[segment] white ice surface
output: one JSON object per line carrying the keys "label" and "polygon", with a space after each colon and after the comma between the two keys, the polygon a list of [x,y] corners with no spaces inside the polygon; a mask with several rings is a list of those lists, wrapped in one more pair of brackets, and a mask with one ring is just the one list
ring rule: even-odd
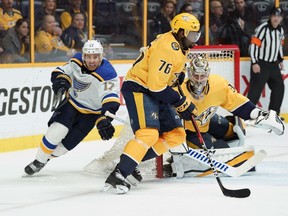
{"label": "white ice surface", "polygon": [[22,178],[24,167],[34,159],[36,153],[36,149],[7,153],[0,153],[0,216],[46,216],[50,215],[63,216],[111,216],[152,216],[156,215],[171,216],[198,216],[202,215],[221,216],[288,216],[288,132],[281,136],[270,134],[262,130],[249,127],[247,131],[246,144],[255,146],[256,150],[264,149],[269,155],[257,167],[257,173],[242,176],[237,178],[221,177],[222,182],[225,187],[231,189],[248,188],[252,191],[250,197],[244,199],[225,197],[222,193],[213,175],[199,178],[192,177],[180,179],[172,178],[167,179],[145,178],[138,187],[133,187],[126,195],[116,195],[99,191],[103,186],[107,176],[90,176],[82,173],[82,168],[113,145],[113,140],[106,142],[97,141],[82,143],[75,149],[62,157],[50,161],[47,165],[38,175],[28,178]]}

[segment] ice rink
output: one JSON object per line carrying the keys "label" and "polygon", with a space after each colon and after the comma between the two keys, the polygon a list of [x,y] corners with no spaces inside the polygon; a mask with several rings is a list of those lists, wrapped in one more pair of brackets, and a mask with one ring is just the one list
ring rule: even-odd
{"label": "ice rink", "polygon": [[257,172],[236,178],[228,177],[221,177],[222,182],[225,187],[231,189],[248,188],[252,191],[249,198],[240,199],[227,197],[223,195],[213,175],[206,177],[188,177],[181,179],[172,178],[158,179],[144,176],[143,182],[139,186],[133,187],[126,195],[117,195],[101,192],[103,186],[107,176],[91,176],[82,173],[83,167],[111,147],[113,141],[104,142],[98,141],[81,143],[76,149],[61,157],[50,161],[44,169],[37,175],[27,178],[22,178],[24,167],[34,159],[36,153],[36,149],[6,153],[0,153],[0,216],[46,216],[51,215],[80,216],[154,216],[158,215],[169,216],[207,216],[244,216],[288,216],[288,132],[281,136],[269,134],[264,130],[249,127],[247,130],[246,145],[254,145],[257,152],[263,148],[268,155],[257,167]]}

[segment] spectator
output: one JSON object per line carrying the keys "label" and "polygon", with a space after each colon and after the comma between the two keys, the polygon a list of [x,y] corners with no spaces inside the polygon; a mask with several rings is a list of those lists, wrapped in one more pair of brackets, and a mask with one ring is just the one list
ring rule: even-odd
{"label": "spectator", "polygon": [[191,4],[187,3],[186,3],[182,5],[179,12],[180,13],[186,12],[187,13],[193,14],[192,11],[193,13],[193,9]]}
{"label": "spectator", "polygon": [[235,8],[235,10],[230,13],[230,16],[227,22],[219,31],[219,44],[236,44],[240,48],[240,52],[241,56],[249,56],[248,51],[249,44],[253,33],[255,28],[255,23],[253,23],[254,17],[253,9],[251,7],[247,7],[245,1],[243,0],[234,0]]}
{"label": "spectator", "polygon": [[235,9],[235,4],[234,2],[236,1],[232,0],[221,0],[222,5],[226,12],[230,13],[231,12]]}
{"label": "spectator", "polygon": [[257,104],[260,98],[262,91],[267,83],[271,91],[269,109],[276,111],[279,116],[284,94],[285,87],[281,72],[284,68],[283,59],[284,61],[283,52],[284,34],[284,30],[280,23],[282,22],[283,16],[281,9],[277,7],[273,7],[270,12],[270,16],[269,20],[261,24],[257,27],[253,36],[252,37],[249,51],[251,59],[250,86],[248,94],[248,98],[255,104]]}
{"label": "spectator", "polygon": [[199,17],[203,16],[203,1],[201,0],[178,0],[177,3],[177,10],[180,11],[181,11],[181,7],[186,4],[187,4],[191,5],[193,9],[192,13],[194,16],[197,15]]}
{"label": "spectator", "polygon": [[153,33],[150,41],[154,39],[158,34],[161,34],[172,30],[171,29],[170,23],[176,13],[176,6],[173,1],[169,0],[168,0],[164,2],[159,13],[153,18],[154,22],[153,27]]}
{"label": "spectator", "polygon": [[6,35],[5,36],[2,41],[3,55],[5,55],[4,59],[6,59],[6,63],[19,63],[28,62],[29,56],[29,29],[28,22],[26,19],[20,18],[22,19],[17,20],[16,25],[8,30]]}
{"label": "spectator", "polygon": [[66,46],[64,44],[59,35],[55,34],[56,25],[55,21],[55,17],[51,15],[45,15],[43,19],[43,22],[41,27],[37,32],[35,38],[35,50],[37,53],[36,59],[39,61],[68,61],[70,57],[71,57],[75,54],[75,50],[74,49],[70,49]]}
{"label": "spectator", "polygon": [[57,27],[58,26],[60,26],[60,18],[58,14],[56,13],[57,3],[56,5],[56,0],[44,0],[42,6],[42,10],[38,11],[35,11],[35,28],[36,32],[41,26],[42,21],[43,23],[43,17],[46,15],[51,15],[55,17]]}
{"label": "spectator", "polygon": [[232,11],[230,15],[232,18],[237,19],[238,19],[239,24],[244,32],[249,35],[250,38],[254,32],[255,28],[256,28],[256,24],[254,15],[254,11],[252,7],[247,5],[245,1],[246,0],[234,0],[235,10]]}
{"label": "spectator", "polygon": [[87,32],[84,25],[85,15],[82,13],[76,13],[72,15],[72,22],[70,26],[64,30],[63,34],[61,35],[61,39],[62,39],[64,43],[67,47],[76,49],[77,51],[81,51],[81,50],[88,38]]}
{"label": "spectator", "polygon": [[219,44],[219,31],[222,26],[227,22],[227,15],[224,10],[221,2],[217,0],[215,0],[210,2],[210,17],[209,22],[210,44]]}
{"label": "spectator", "polygon": [[5,30],[5,31],[15,26],[17,20],[23,17],[20,11],[13,8],[14,0],[2,0],[2,3],[0,9],[0,29],[1,31]]}
{"label": "spectator", "polygon": [[82,7],[81,6],[81,0],[70,0],[70,3],[68,7],[62,12],[60,16],[60,20],[61,28],[64,30],[70,26],[71,24],[73,14],[78,13],[83,13],[85,16],[85,28],[88,29],[87,26],[88,26],[87,19],[88,15],[86,10]]}

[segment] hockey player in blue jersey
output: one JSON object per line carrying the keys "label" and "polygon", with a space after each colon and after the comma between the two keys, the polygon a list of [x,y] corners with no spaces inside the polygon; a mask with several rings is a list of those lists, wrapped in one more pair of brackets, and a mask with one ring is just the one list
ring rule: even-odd
{"label": "hockey player in blue jersey", "polygon": [[77,146],[96,125],[102,140],[108,140],[112,138],[115,130],[111,123],[112,119],[108,118],[103,114],[107,111],[115,114],[120,105],[117,73],[109,61],[103,57],[103,48],[98,40],[88,40],[84,45],[82,49],[82,53],[78,53],[65,65],[57,68],[53,71],[51,76],[52,88],[55,94],[61,91],[66,93],[66,102],[54,112],[48,123],[49,128],[43,137],[37,152],[35,160],[25,167],[25,173],[32,175],[40,170],[44,167],[51,157],[57,157],[63,155]]}

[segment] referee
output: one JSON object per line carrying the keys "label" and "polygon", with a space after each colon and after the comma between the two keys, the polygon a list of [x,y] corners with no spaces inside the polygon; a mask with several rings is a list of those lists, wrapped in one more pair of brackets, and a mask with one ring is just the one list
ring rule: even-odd
{"label": "referee", "polygon": [[283,52],[284,34],[284,30],[280,23],[283,19],[283,15],[279,7],[273,7],[270,12],[270,16],[269,20],[261,24],[256,28],[253,37],[252,35],[251,43],[249,48],[249,52],[251,59],[250,86],[249,92],[247,97],[255,104],[257,104],[261,95],[261,93],[267,83],[271,91],[269,107],[269,110],[275,110],[279,116],[281,105],[283,100],[284,92],[284,82],[282,78],[281,72],[284,68],[283,61]]}

